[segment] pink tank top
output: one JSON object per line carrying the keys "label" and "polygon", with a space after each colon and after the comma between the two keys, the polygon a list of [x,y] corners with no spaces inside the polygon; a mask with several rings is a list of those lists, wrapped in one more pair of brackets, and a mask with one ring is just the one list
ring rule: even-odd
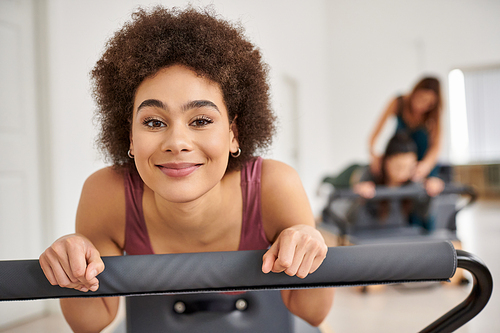
{"label": "pink tank top", "polygon": [[[242,213],[242,229],[240,237],[240,242],[238,250],[251,250],[264,249],[268,248],[270,244],[267,239],[263,230],[261,208],[261,171],[263,159],[260,156],[245,163],[241,171],[241,183],[243,210]],[[148,233],[144,217],[142,201],[143,195],[143,182],[137,172],[125,172],[124,177],[126,208],[126,217],[125,244],[124,249],[127,254],[132,255],[154,254]]]}

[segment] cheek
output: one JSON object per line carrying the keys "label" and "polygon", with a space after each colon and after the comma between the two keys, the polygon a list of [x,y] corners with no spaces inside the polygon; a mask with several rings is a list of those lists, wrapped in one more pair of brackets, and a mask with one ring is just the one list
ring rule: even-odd
{"label": "cheek", "polygon": [[208,135],[200,137],[198,145],[205,154],[209,157],[213,159],[222,158],[226,159],[229,155],[229,139],[227,134],[222,133],[212,133]]}
{"label": "cheek", "polygon": [[137,156],[141,156],[148,155],[156,149],[160,143],[159,136],[149,135],[142,133],[135,133],[133,137],[134,154]]}

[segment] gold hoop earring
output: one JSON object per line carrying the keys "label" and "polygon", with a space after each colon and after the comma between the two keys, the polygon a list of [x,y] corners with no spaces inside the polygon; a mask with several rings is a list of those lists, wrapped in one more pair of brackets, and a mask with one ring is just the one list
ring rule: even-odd
{"label": "gold hoop earring", "polygon": [[234,158],[236,158],[240,156],[241,154],[241,150],[239,147],[238,150],[236,153],[231,152],[231,156]]}

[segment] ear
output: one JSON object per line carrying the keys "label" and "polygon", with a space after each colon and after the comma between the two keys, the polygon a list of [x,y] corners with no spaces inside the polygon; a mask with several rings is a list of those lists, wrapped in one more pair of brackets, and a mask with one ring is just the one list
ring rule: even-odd
{"label": "ear", "polygon": [[131,154],[134,155],[133,143],[133,139],[132,130],[130,130],[129,136],[129,140],[130,144],[129,145],[129,149]]}
{"label": "ear", "polygon": [[237,116],[236,115],[230,124],[229,130],[230,138],[230,152],[233,153],[237,153],[239,147],[238,136],[238,131],[236,123]]}

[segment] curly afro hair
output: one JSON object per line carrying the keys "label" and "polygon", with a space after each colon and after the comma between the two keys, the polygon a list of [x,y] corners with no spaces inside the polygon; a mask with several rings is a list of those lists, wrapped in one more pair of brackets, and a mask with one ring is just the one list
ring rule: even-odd
{"label": "curly afro hair", "polygon": [[134,169],[135,165],[127,154],[129,148],[134,96],[137,88],[144,79],[153,75],[163,68],[176,64],[183,65],[219,84],[228,110],[229,121],[235,121],[241,154],[238,158],[229,157],[227,171],[238,170],[244,162],[252,158],[257,151],[263,151],[269,147],[275,130],[275,117],[270,106],[268,78],[268,67],[263,61],[259,50],[247,40],[241,26],[235,26],[219,17],[209,8],[199,10],[189,7],[183,10],[177,8],[169,9],[158,6],[149,10],[139,9],[132,14],[132,19],[107,42],[105,52],[92,71],[93,95],[97,104],[95,116],[101,128],[96,142],[106,158],[116,167]]}

